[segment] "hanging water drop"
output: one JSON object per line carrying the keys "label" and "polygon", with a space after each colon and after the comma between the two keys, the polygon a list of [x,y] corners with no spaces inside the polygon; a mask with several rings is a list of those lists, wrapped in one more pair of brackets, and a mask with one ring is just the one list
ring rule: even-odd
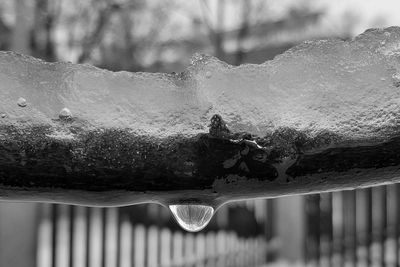
{"label": "hanging water drop", "polygon": [[17,100],[17,105],[21,107],[25,107],[27,106],[27,102],[26,99],[25,99],[21,97]]}
{"label": "hanging water drop", "polygon": [[206,227],[209,222],[214,214],[214,210],[212,207],[204,205],[195,205],[192,204],[188,205],[170,205],[169,207],[176,220],[181,227],[186,230],[192,232],[196,232],[201,230]]}

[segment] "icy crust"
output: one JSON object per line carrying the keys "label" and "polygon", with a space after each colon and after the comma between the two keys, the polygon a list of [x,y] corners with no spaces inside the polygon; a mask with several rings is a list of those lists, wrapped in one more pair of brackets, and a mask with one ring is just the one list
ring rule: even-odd
{"label": "icy crust", "polygon": [[[192,64],[185,73],[177,74],[112,72],[85,65],[75,65],[67,63],[48,63],[29,57],[7,52],[0,52],[0,124],[16,123],[57,125],[60,111],[64,108],[70,109],[73,118],[80,121],[86,126],[130,129],[136,133],[164,137],[178,134],[191,135],[207,132],[211,117],[217,113],[223,118],[232,132],[245,132],[260,136],[264,136],[281,128],[288,128],[307,133],[312,137],[324,132],[329,132],[347,139],[382,139],[398,132],[400,105],[400,27],[392,27],[385,29],[371,29],[349,41],[335,40],[321,40],[304,42],[272,60],[259,65],[245,65],[234,67],[209,56],[195,55]],[[16,105],[20,97],[26,99],[27,105],[23,107]]]}

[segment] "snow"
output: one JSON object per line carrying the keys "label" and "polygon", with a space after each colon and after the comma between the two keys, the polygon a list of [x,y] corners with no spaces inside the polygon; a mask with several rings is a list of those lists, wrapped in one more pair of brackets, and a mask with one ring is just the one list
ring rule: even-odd
{"label": "snow", "polygon": [[[398,128],[400,92],[399,84],[400,28],[392,28],[368,30],[349,42],[335,39],[304,42],[272,60],[259,65],[244,65],[234,67],[209,56],[195,54],[192,64],[185,73],[178,74],[112,72],[85,65],[75,65],[67,63],[48,63],[29,57],[7,52],[0,52],[0,114],[6,114],[0,121],[4,123],[22,122],[26,124],[42,123],[53,124],[62,109],[66,108],[87,127],[127,128],[138,133],[144,133],[162,137],[178,134],[192,135],[207,132],[210,118],[218,113],[225,121],[231,131],[243,131],[262,136],[281,127],[287,127],[306,132],[312,136],[327,130],[352,139],[372,139],[388,135]],[[26,100],[24,108],[18,104],[20,98]]]}

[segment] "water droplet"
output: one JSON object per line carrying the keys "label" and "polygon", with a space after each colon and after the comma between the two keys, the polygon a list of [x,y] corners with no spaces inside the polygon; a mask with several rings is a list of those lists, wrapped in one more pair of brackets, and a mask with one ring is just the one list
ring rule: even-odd
{"label": "water droplet", "polygon": [[195,205],[191,204],[189,205],[170,205],[169,207],[179,225],[184,229],[191,232],[196,232],[201,230],[206,227],[209,222],[214,214],[214,210],[212,207],[205,205]]}
{"label": "water droplet", "polygon": [[18,106],[22,107],[26,107],[27,106],[27,102],[26,99],[25,99],[21,97],[20,97],[17,102]]}
{"label": "water droplet", "polygon": [[5,112],[4,114],[3,112],[0,116],[2,117],[0,118],[5,118],[6,116]]}
{"label": "water droplet", "polygon": [[208,78],[211,78],[212,74],[210,71],[207,71],[205,75],[207,79]]}
{"label": "water droplet", "polygon": [[71,111],[67,108],[63,108],[59,113],[59,118],[62,119],[68,119],[72,117],[72,115]]}

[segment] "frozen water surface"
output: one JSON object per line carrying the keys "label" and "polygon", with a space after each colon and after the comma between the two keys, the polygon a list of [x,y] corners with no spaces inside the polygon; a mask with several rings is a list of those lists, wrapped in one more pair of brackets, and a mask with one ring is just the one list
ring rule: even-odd
{"label": "frozen water surface", "polygon": [[[389,28],[385,30],[370,30],[348,42],[337,40],[325,40],[306,42],[261,65],[245,65],[238,67],[229,66],[211,57],[197,55],[186,73],[179,76],[165,74],[110,72],[82,65],[44,63],[38,60],[9,53],[0,53],[0,90],[8,93],[1,103],[3,111],[12,116],[48,118],[54,117],[53,112],[67,106],[77,116],[83,119],[87,117],[105,126],[129,127],[138,131],[157,133],[161,135],[200,132],[205,131],[211,114],[220,114],[231,128],[262,134],[266,131],[282,126],[313,131],[340,129],[344,134],[349,133],[354,136],[370,135],[376,129],[396,125],[399,109],[399,70],[400,28]],[[20,111],[14,101],[20,102],[21,98],[30,103],[30,110]],[[21,96],[13,95],[13,89],[18,87],[18,91]]]}
{"label": "frozen water surface", "polygon": [[[178,75],[153,73],[110,72],[86,65],[76,65],[64,63],[45,63],[36,59],[7,52],[0,52],[0,73],[2,98],[0,102],[0,113],[6,114],[9,121],[16,119],[27,123],[31,121],[52,123],[51,118],[58,118],[57,112],[67,107],[73,116],[96,126],[129,128],[136,132],[164,136],[176,134],[195,134],[206,131],[211,115],[219,113],[233,131],[245,131],[260,135],[281,127],[287,127],[308,132],[313,135],[325,130],[354,138],[370,138],[383,129],[397,127],[399,118],[400,84],[399,58],[400,54],[400,29],[396,27],[391,28],[369,30],[350,41],[332,40],[308,41],[261,65],[244,65],[237,67],[230,66],[212,57],[200,55],[194,56],[192,64],[186,72]],[[21,105],[21,98],[26,101]]]}
{"label": "frozen water surface", "polygon": [[[41,160],[33,160],[27,168],[17,167],[22,170],[36,171],[37,176],[32,175],[10,182],[24,188],[15,194],[30,199],[32,192],[22,186],[28,185],[52,201],[66,201],[63,197],[75,203],[79,199],[86,203],[130,204],[151,201],[168,205],[180,225],[190,231],[198,231],[207,225],[219,203],[248,196],[274,196],[291,193],[297,185],[301,193],[308,193],[308,186],[316,186],[314,190],[324,190],[345,185],[349,175],[340,181],[329,178],[330,183],[312,178],[306,187],[303,180],[294,181],[292,188],[285,178],[288,168],[296,163],[296,159],[282,158],[292,154],[284,152],[267,159],[268,147],[259,147],[257,137],[268,143],[268,137],[283,128],[308,134],[307,141],[324,132],[350,143],[348,147],[366,141],[380,141],[399,134],[400,90],[400,27],[391,28],[369,30],[352,40],[323,40],[304,42],[272,60],[259,65],[243,65],[236,67],[224,63],[212,57],[198,54],[193,57],[192,63],[184,73],[176,74],[112,72],[85,65],[75,65],[67,63],[49,63],[10,52],[0,52],[0,126],[5,126],[0,139],[14,138],[14,142],[23,145],[16,137],[22,133],[43,146],[30,147],[30,138],[27,143],[33,158],[39,154]],[[364,168],[365,182],[361,174],[354,175],[360,185],[374,182],[372,176],[380,163],[370,157],[368,151]],[[45,173],[50,164],[60,164],[52,172],[64,174],[71,180],[56,176],[52,177],[62,186],[58,195]],[[255,152],[249,163],[258,161],[254,173],[242,160],[238,170],[231,170],[240,158],[250,157],[251,148]],[[55,151],[63,165],[47,155],[51,143],[46,138],[57,139],[60,149]],[[397,161],[395,148],[387,153],[389,143],[375,148],[384,157]],[[26,151],[9,145],[11,155],[19,156],[23,167],[26,163]],[[385,169],[378,182],[393,179],[394,170],[382,164]],[[356,159],[345,166],[350,171],[359,165]],[[104,135],[100,133],[103,129],[124,129]],[[290,147],[296,140],[284,140],[273,145],[279,146],[286,141]],[[47,131],[32,131],[34,125],[45,127]],[[328,164],[322,176],[336,169]],[[85,132],[90,137],[93,132],[96,139],[76,136]],[[245,144],[238,153],[232,144]],[[235,153],[227,155],[221,144],[229,146],[228,151]],[[251,135],[251,140],[236,138]],[[75,188],[81,189],[85,194],[74,192]],[[215,146],[204,153],[210,143]],[[70,166],[79,165],[76,171]],[[219,174],[210,173],[218,169]],[[215,162],[224,166],[214,166]],[[250,175],[242,177],[242,172]]]}

